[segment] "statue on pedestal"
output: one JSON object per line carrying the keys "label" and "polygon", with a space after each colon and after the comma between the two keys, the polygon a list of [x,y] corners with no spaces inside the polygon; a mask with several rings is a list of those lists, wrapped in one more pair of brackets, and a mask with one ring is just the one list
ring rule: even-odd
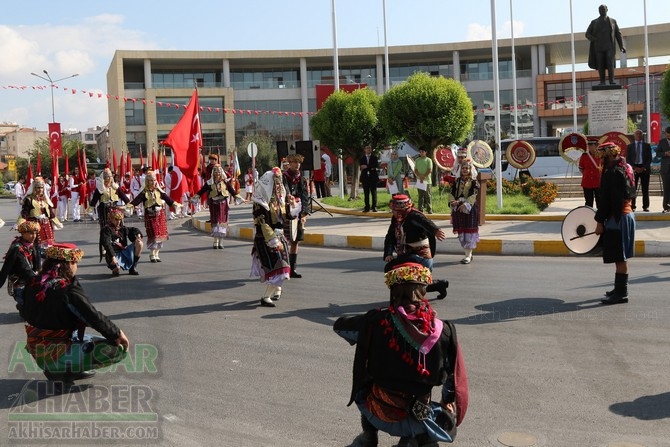
{"label": "statue on pedestal", "polygon": [[626,53],[623,43],[621,34],[616,20],[607,16],[608,8],[604,4],[599,6],[600,17],[592,20],[586,32],[586,37],[590,42],[588,64],[590,68],[598,70],[600,79],[600,85],[605,85],[605,72],[607,69],[609,85],[614,85],[614,75],[616,48],[617,43],[622,53]]}

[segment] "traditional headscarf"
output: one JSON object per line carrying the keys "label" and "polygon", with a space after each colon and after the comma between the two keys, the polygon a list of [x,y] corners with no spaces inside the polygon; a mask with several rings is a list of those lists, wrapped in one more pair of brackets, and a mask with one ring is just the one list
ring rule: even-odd
{"label": "traditional headscarf", "polygon": [[27,220],[17,226],[17,228],[18,232],[22,234],[27,233],[39,232],[41,227],[39,223],[35,221],[31,221]]}
{"label": "traditional headscarf", "polygon": [[600,144],[598,147],[597,158],[603,158],[607,157],[615,162],[615,165],[623,169],[626,175],[630,181],[634,184],[635,182],[634,177],[634,173],[631,165],[627,163],[626,158],[620,155],[621,153],[621,148],[617,145],[610,141]]}
{"label": "traditional headscarf", "polygon": [[272,170],[265,172],[259,179],[252,196],[252,201],[260,205],[267,210],[269,210],[269,204],[274,194],[281,205],[284,204],[286,197],[286,191],[283,185],[282,178],[282,174],[280,169],[275,166]]}
{"label": "traditional headscarf", "polygon": [[[110,168],[105,168],[102,172],[102,174],[97,178],[96,183],[96,187],[101,194],[108,193],[110,192],[105,190],[108,188],[115,190],[119,188],[119,186],[114,180],[112,172]],[[105,186],[105,180],[109,179],[113,180],[109,186]]]}
{"label": "traditional headscarf", "polygon": [[63,243],[50,246],[46,249],[46,258],[69,262],[73,262],[77,263],[81,260],[84,254],[83,250],[77,248],[75,244]]}
{"label": "traditional headscarf", "polygon": [[163,193],[165,192],[159,187],[158,180],[155,171],[151,170],[147,170],[146,174],[145,175],[145,181],[141,192],[139,193],[142,193],[142,191],[146,190],[147,184],[147,180],[149,179],[153,179],[154,181],[154,189],[155,189]]}
{"label": "traditional headscarf", "polygon": [[225,172],[225,171],[221,165],[217,163],[212,169],[210,178],[208,181],[209,186],[215,182],[214,177],[215,172],[219,172],[221,175],[221,181],[228,181],[228,177]]}
{"label": "traditional headscarf", "polygon": [[37,186],[42,186],[44,189],[43,195],[43,199],[49,207],[53,207],[53,204],[49,196],[46,191],[46,184],[43,177],[39,176],[34,178],[32,182],[28,188],[26,192],[26,197],[34,197],[34,188]]}

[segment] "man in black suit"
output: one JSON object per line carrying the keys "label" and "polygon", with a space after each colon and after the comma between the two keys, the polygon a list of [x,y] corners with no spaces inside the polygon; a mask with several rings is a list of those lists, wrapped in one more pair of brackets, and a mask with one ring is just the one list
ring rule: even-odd
{"label": "man in black suit", "polygon": [[656,155],[660,160],[660,173],[662,181],[663,191],[663,213],[667,213],[670,212],[670,126],[665,128],[665,138],[661,138],[656,148]]}
{"label": "man in black suit", "polygon": [[[637,191],[638,184],[641,184],[643,200],[643,211],[648,212],[650,203],[649,194],[650,173],[652,160],[652,154],[651,145],[643,141],[643,132],[639,129],[634,132],[634,142],[627,146],[626,162],[633,167],[635,175],[635,187]],[[636,199],[632,198],[632,209],[636,210]]]}
{"label": "man in black suit", "polygon": [[598,70],[600,79],[600,85],[605,85],[605,69],[608,72],[609,84],[615,84],[614,79],[614,75],[616,48],[617,42],[622,53],[626,53],[623,43],[621,34],[616,20],[607,16],[608,8],[604,4],[599,7],[600,17],[592,20],[586,32],[586,38],[590,41],[588,65],[590,68]]}
{"label": "man in black suit", "polygon": [[[378,158],[372,153],[372,149],[370,145],[364,147],[365,154],[360,159],[359,161],[361,180],[364,192],[364,212],[369,212],[371,208],[373,212],[377,212],[377,184],[379,179],[378,174],[378,166],[379,168]],[[370,209],[370,195],[372,199],[371,207]]]}

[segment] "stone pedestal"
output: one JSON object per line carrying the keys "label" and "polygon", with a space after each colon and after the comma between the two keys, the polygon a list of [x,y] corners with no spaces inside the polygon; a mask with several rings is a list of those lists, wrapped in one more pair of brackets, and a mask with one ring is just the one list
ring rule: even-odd
{"label": "stone pedestal", "polygon": [[609,132],[616,132],[627,133],[628,116],[627,111],[627,90],[616,84],[614,85],[594,85],[592,91],[588,92],[588,112],[589,134],[599,136]]}

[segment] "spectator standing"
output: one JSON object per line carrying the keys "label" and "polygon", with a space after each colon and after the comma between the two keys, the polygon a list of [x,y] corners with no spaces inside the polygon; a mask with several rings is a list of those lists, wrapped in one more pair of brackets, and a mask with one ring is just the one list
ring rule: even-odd
{"label": "spectator standing", "polygon": [[364,155],[360,158],[359,163],[362,184],[364,192],[364,212],[377,212],[377,196],[378,170],[379,165],[377,156],[372,153],[372,149],[370,145],[364,147]]}
{"label": "spectator standing", "polygon": [[387,167],[387,176],[389,185],[394,185],[398,188],[396,193],[400,194],[404,193],[403,181],[402,177],[403,169],[403,162],[399,158],[398,152],[395,149],[391,151],[391,157]]}
{"label": "spectator standing", "polygon": [[422,212],[425,210],[427,214],[432,214],[432,198],[431,187],[433,166],[433,162],[427,155],[427,150],[425,146],[419,147],[419,156],[415,161],[415,166],[414,173],[417,179],[418,201],[418,209]]}
{"label": "spectator standing", "polygon": [[599,190],[602,167],[602,161],[597,154],[598,138],[589,138],[586,152],[581,155],[578,164],[579,169],[582,175],[581,184],[585,201],[585,205],[594,208],[594,201],[597,209],[599,205]]}
{"label": "spectator standing", "polygon": [[660,160],[660,173],[662,181],[663,191],[663,213],[667,213],[670,212],[670,126],[665,128],[665,138],[662,138],[659,142],[656,149],[656,153]]}
{"label": "spectator standing", "polygon": [[[635,187],[637,192],[638,185],[641,185],[643,211],[648,213],[650,204],[649,189],[652,158],[652,152],[651,145],[643,140],[643,132],[638,128],[634,133],[634,142],[627,146],[626,160],[633,168],[635,180]],[[636,198],[632,198],[632,210],[636,211]]]}

